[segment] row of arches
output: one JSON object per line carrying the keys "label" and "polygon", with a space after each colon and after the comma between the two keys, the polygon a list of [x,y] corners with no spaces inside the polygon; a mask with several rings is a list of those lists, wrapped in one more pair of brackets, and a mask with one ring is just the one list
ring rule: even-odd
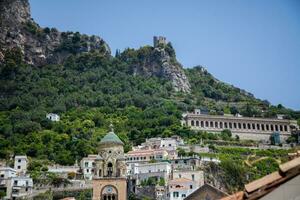
{"label": "row of arches", "polygon": [[189,125],[193,127],[197,127],[207,129],[205,128],[222,129],[227,129],[246,130],[250,130],[271,132],[273,131],[288,132],[289,130],[288,125],[264,123],[257,123],[243,122],[239,122],[213,121],[191,120]]}

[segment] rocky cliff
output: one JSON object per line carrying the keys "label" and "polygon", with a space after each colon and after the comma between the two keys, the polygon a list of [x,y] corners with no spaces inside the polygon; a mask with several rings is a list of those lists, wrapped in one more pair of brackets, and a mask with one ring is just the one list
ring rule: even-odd
{"label": "rocky cliff", "polygon": [[24,54],[24,58],[27,63],[38,66],[48,64],[54,64],[61,63],[71,54],[75,54],[83,52],[98,51],[106,55],[110,55],[110,49],[103,39],[97,36],[89,36],[71,32],[60,32],[54,28],[41,28],[31,17],[29,4],[28,0],[0,0],[0,25],[1,29],[0,36],[0,59],[3,59],[4,52],[6,49],[17,48],[21,49],[22,53]]}
{"label": "rocky cliff", "polygon": [[180,63],[176,59],[175,52],[173,48],[169,42],[169,44],[157,46],[157,47],[146,46],[139,49],[138,50],[128,49],[123,52],[120,58],[131,64],[132,70],[133,75],[140,75],[144,76],[149,77],[153,76],[166,79],[170,81],[175,91],[179,91],[187,93],[191,92],[191,87],[188,79]]}

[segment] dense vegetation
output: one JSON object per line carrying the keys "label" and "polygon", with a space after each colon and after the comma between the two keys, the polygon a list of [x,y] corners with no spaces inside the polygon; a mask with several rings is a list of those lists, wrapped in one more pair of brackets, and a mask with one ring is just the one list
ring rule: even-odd
{"label": "dense vegetation", "polygon": [[[261,104],[267,112],[278,113],[287,113],[289,118],[299,118],[299,114],[280,106],[275,107],[254,98],[250,94],[245,94],[238,89],[216,81],[211,75],[197,67],[193,69],[186,70],[192,85],[192,94],[175,93],[169,80],[155,77],[145,77],[137,75],[132,75],[132,65],[142,62],[148,56],[156,56],[151,53],[152,47],[143,47],[137,50],[127,50],[115,57],[98,52],[75,54],[69,57],[63,65],[47,65],[40,68],[22,63],[22,52],[16,48],[5,52],[5,60],[1,65],[0,92],[0,158],[8,158],[15,154],[26,154],[31,157],[50,160],[62,164],[71,164],[90,153],[95,153],[97,143],[107,131],[108,125],[112,122],[116,125],[115,131],[126,144],[125,151],[129,150],[132,144],[139,144],[149,137],[177,135],[187,138],[196,134],[187,128],[179,126],[182,112],[198,107],[205,107],[210,109],[215,113],[233,113],[240,112],[246,115],[252,115],[254,110],[262,109]],[[52,122],[46,119],[46,114],[52,112],[61,115],[61,122]],[[73,39],[60,48],[64,49],[76,47],[82,41]],[[175,60],[175,52],[169,43],[166,50]],[[237,106],[240,102],[242,106]]]}

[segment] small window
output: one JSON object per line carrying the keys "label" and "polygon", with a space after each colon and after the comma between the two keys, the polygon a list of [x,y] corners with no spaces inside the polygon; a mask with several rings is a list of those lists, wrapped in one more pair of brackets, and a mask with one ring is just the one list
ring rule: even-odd
{"label": "small window", "polygon": [[193,189],[193,185],[190,185],[190,189]]}
{"label": "small window", "polygon": [[21,169],[21,166],[17,166],[18,169]]}
{"label": "small window", "polygon": [[173,197],[179,197],[179,192],[173,192]]}
{"label": "small window", "polygon": [[182,194],[182,197],[186,197],[186,194]]}
{"label": "small window", "polygon": [[21,161],[21,159],[18,159],[19,164]]}
{"label": "small window", "polygon": [[193,173],[192,175],[192,179],[194,182],[195,178],[195,175]]}
{"label": "small window", "polygon": [[179,174],[179,178],[181,178],[181,174]]}
{"label": "small window", "polygon": [[169,146],[172,146],[170,143]]}

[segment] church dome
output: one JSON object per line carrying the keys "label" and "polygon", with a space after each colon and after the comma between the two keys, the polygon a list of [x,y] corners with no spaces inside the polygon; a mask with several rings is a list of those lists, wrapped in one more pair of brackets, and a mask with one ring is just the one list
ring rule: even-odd
{"label": "church dome", "polygon": [[112,125],[111,124],[110,129],[111,129],[109,133],[104,136],[100,142],[100,144],[106,144],[110,143],[113,144],[117,144],[124,145],[124,144],[120,139],[113,131]]}

